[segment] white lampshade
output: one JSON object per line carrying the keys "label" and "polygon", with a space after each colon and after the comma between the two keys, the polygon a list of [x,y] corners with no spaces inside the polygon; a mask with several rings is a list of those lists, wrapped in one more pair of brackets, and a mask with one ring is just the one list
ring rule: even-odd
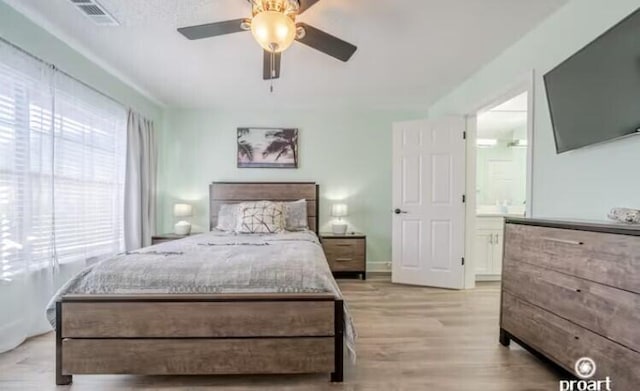
{"label": "white lampshade", "polygon": [[191,205],[187,204],[180,204],[180,203],[174,205],[174,209],[173,213],[175,217],[187,217],[192,216],[193,212],[193,209]]}
{"label": "white lampshade", "polygon": [[341,203],[337,204],[333,204],[332,207],[331,215],[334,217],[343,217],[348,215],[348,208],[346,204],[342,204]]}

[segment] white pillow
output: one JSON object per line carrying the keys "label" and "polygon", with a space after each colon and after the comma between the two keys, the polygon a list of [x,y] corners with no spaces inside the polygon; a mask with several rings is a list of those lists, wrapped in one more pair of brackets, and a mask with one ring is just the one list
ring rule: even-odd
{"label": "white pillow", "polygon": [[242,233],[275,233],[283,231],[284,227],[284,219],[283,204],[280,202],[260,201],[250,202],[241,203],[238,208],[238,214],[236,227],[236,231]]}
{"label": "white pillow", "polygon": [[216,229],[229,232],[231,231],[235,231],[237,223],[239,207],[240,204],[222,204],[218,212],[218,219]]}
{"label": "white pillow", "polygon": [[307,203],[305,199],[302,199],[297,201],[291,202],[287,202],[283,203],[284,207],[285,227],[286,231],[300,231],[308,229],[307,207]]}

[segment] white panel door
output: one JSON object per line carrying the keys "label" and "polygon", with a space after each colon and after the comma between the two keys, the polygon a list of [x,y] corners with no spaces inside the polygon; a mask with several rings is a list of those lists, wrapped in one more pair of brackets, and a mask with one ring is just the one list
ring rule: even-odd
{"label": "white panel door", "polygon": [[393,185],[392,282],[399,283],[461,289],[464,283],[464,229],[465,209],[463,201],[465,182],[465,143],[463,137],[466,121],[461,117],[448,117],[436,120],[426,120],[396,123],[393,129]]}

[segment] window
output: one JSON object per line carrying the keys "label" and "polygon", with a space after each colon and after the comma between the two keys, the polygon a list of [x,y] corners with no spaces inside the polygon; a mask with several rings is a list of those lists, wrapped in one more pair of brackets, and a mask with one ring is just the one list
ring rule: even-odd
{"label": "window", "polygon": [[51,264],[108,256],[123,250],[124,176],[126,153],[126,112],[125,108],[88,87],[0,40],[0,279],[10,279],[15,273]]}

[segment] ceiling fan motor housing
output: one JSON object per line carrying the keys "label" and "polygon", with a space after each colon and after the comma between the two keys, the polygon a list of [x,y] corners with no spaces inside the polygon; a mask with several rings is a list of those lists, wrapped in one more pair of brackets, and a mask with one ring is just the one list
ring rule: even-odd
{"label": "ceiling fan motor housing", "polygon": [[252,0],[252,13],[254,17],[258,14],[262,12],[268,11],[272,11],[281,13],[289,17],[294,21],[299,11],[300,5],[298,0]]}

